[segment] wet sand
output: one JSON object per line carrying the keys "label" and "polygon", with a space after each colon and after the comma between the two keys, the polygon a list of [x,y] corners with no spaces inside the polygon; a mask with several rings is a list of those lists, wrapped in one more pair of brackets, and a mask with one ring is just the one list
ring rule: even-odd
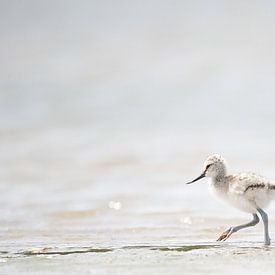
{"label": "wet sand", "polygon": [[275,251],[275,247],[271,246],[267,248],[258,243],[238,242],[227,244],[219,244],[218,243],[197,243],[176,245],[162,246],[139,245],[103,248],[95,247],[69,247],[61,249],[55,248],[34,249],[26,251],[22,251],[12,255],[5,251],[1,251],[0,265],[2,274],[75,274],[77,273],[88,274],[165,274],[173,272],[173,274],[205,274],[205,272],[213,274],[232,274],[232,272],[239,272],[242,274],[272,274],[275,267],[274,261]]}

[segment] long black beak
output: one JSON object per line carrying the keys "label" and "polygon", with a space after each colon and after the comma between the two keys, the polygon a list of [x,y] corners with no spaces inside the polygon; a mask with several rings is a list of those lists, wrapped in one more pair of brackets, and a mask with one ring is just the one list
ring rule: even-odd
{"label": "long black beak", "polygon": [[205,177],[205,172],[203,172],[200,176],[191,181],[185,184],[190,184],[199,180]]}

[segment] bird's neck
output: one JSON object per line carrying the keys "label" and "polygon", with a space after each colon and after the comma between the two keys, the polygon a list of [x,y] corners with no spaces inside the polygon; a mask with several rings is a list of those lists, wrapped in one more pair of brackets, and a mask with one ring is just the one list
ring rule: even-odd
{"label": "bird's neck", "polygon": [[225,173],[221,173],[213,177],[212,178],[212,182],[215,186],[219,187],[217,186],[222,187],[226,187],[227,184],[226,175]]}
{"label": "bird's neck", "polygon": [[215,194],[219,197],[225,198],[226,200],[227,196],[227,193],[229,186],[228,180],[225,175],[223,176],[219,176],[221,175],[214,177],[211,178],[210,186],[210,190],[212,190],[214,194]]}
{"label": "bird's neck", "polygon": [[218,182],[224,182],[224,180],[226,176],[226,174],[225,173],[221,173],[219,174],[212,179]]}

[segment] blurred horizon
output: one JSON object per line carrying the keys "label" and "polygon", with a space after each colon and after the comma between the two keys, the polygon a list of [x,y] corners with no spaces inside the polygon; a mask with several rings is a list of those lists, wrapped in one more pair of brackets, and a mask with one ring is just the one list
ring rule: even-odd
{"label": "blurred horizon", "polygon": [[136,2],[120,1],[116,2],[108,1],[1,1],[1,30],[0,105],[0,124],[2,130],[44,127],[74,127],[80,125],[103,130],[118,131],[167,130],[191,134],[200,131],[234,131],[243,135],[247,132],[254,135],[260,135],[265,133],[275,135],[272,125],[275,113],[274,78],[274,63],[275,20],[273,16],[274,5],[272,1],[209,1],[142,1]]}

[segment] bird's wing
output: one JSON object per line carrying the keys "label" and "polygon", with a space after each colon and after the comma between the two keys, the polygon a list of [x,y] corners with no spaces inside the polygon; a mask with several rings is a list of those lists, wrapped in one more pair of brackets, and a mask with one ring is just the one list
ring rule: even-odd
{"label": "bird's wing", "polygon": [[229,188],[230,192],[241,195],[250,190],[257,189],[267,189],[269,185],[269,181],[267,180],[262,176],[257,174],[251,173],[242,173],[240,174],[231,176]]}

